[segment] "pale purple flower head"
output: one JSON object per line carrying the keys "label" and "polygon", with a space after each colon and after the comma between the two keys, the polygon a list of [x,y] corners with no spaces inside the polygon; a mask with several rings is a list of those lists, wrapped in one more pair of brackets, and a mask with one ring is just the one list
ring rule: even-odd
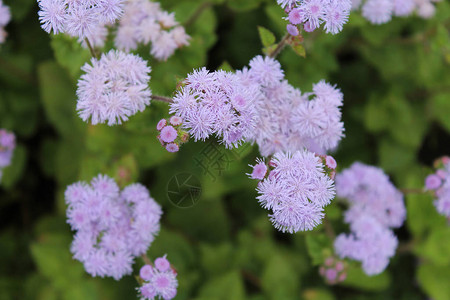
{"label": "pale purple flower head", "polygon": [[11,164],[13,153],[16,146],[15,135],[11,132],[8,131],[4,129],[0,129],[0,171]]}
{"label": "pale purple flower head", "polygon": [[137,0],[133,1],[127,1],[124,7],[124,13],[119,24],[115,40],[115,44],[118,49],[128,52],[137,49],[138,44],[142,44],[147,45],[151,43],[151,53],[157,60],[166,60],[180,47],[189,45],[190,36],[186,34],[184,28],[178,24],[173,13],[169,13],[163,10],[159,3],[146,0]]}
{"label": "pale purple flower head", "polygon": [[427,177],[425,181],[425,187],[429,190],[435,190],[440,187],[442,183],[442,179],[437,175],[436,174],[432,174],[428,176]]}
{"label": "pale purple flower head", "polygon": [[[166,258],[166,256],[155,259],[155,267],[152,268],[151,266],[147,265],[141,268],[141,272],[139,273],[144,273],[145,279],[142,275],[141,278],[145,281],[143,285],[139,290],[142,297],[150,300],[155,297],[159,297],[165,300],[169,300],[174,298],[176,296],[178,284],[176,272],[171,268],[170,263]],[[144,267],[147,269],[143,271]]]}
{"label": "pale purple flower head", "polygon": [[87,63],[81,68],[85,72],[78,82],[77,96],[78,94],[77,109],[81,118],[85,121],[91,120],[91,124],[106,123],[109,125],[120,124],[139,111],[143,111],[150,102],[151,92],[148,87],[149,75],[151,69],[147,66],[147,62],[138,56],[124,53],[119,51],[112,50],[104,55],[98,60],[92,57],[91,64]]}
{"label": "pale purple flower head", "polygon": [[381,24],[389,22],[391,20],[392,14],[394,8],[392,0],[367,0],[362,7],[362,15],[372,23],[375,24]]}
{"label": "pale purple flower head", "polygon": [[254,166],[249,165],[254,168],[251,174],[247,174],[251,177],[250,178],[254,179],[263,180],[264,179],[266,174],[267,174],[267,166],[264,161],[265,160],[257,159],[257,164]]}
{"label": "pale purple flower head", "polygon": [[[105,25],[114,23],[123,14],[123,4],[124,0],[98,0],[94,1],[88,0],[71,1],[65,0],[38,0],[39,8],[40,9],[38,13],[42,28],[49,33],[53,31],[54,34],[65,33],[77,37],[81,40],[87,38],[96,45],[100,46],[103,45],[105,36],[105,29],[98,31]],[[99,45],[99,37],[101,40]]]}
{"label": "pale purple flower head", "polygon": [[160,136],[163,141],[167,143],[173,142],[177,137],[178,135],[178,133],[176,129],[169,125],[170,126],[166,126],[161,130],[161,134]]}
{"label": "pale purple flower head", "polygon": [[[0,44],[4,42],[6,40],[7,34],[7,33],[4,28],[9,22],[11,18],[11,15],[9,7],[4,4],[2,0],[0,0]],[[0,181],[1,179],[1,174],[0,176]]]}
{"label": "pale purple flower head", "polygon": [[167,122],[167,120],[165,119],[161,119],[158,123],[156,128],[157,128],[158,131],[160,131],[166,126]]}
{"label": "pale purple flower head", "polygon": [[375,167],[356,162],[350,168],[343,171],[336,176],[336,187],[337,195],[342,198],[346,198],[351,205],[345,215],[345,221],[351,223],[362,215],[370,215],[384,226],[398,228],[403,224],[406,216],[406,210],[403,201],[403,196],[389,180],[389,177],[380,169]]}
{"label": "pale purple flower head", "polygon": [[68,205],[67,214],[67,221],[76,233],[71,248],[74,258],[83,263],[87,272],[93,276],[109,276],[118,280],[123,276],[131,273],[134,258],[145,253],[159,230],[159,222],[162,212],[160,206],[151,198],[147,189],[139,184],[130,185],[121,192],[113,179],[103,175],[99,175],[92,180],[90,185],[83,182],[74,183],[66,188],[65,199]]}
{"label": "pale purple flower head", "polygon": [[174,126],[178,126],[182,124],[182,120],[183,121],[181,117],[176,116],[172,116],[169,121],[171,125],[172,124]]}
{"label": "pale purple flower head", "polygon": [[273,212],[270,217],[274,227],[283,232],[295,233],[294,232],[311,230],[320,223],[324,215],[323,208],[331,202],[335,194],[333,181],[324,173],[324,167],[319,157],[306,150],[293,152],[293,154],[280,152],[275,154],[270,163],[271,169],[268,177],[260,182],[257,189],[259,195],[257,198],[263,207]]}
{"label": "pale purple flower head", "polygon": [[195,141],[200,140],[204,140],[214,134],[220,138],[227,148],[236,147],[245,139],[252,135],[257,122],[259,87],[255,84],[246,85],[237,74],[223,71],[210,72],[205,68],[201,68],[188,75],[185,81],[185,86],[179,90],[173,99],[170,110],[171,113],[175,113],[175,117],[183,119],[182,127],[186,128]]}
{"label": "pale purple flower head", "polygon": [[287,24],[287,27],[286,28],[288,33],[293,36],[297,36],[299,35],[299,31],[297,27],[297,26],[291,24]]}
{"label": "pale purple flower head", "polygon": [[386,227],[377,220],[369,215],[361,215],[359,219],[355,220],[351,225],[352,232],[350,235],[340,234],[336,239],[334,243],[334,247],[337,254],[342,258],[349,258],[362,262],[362,268],[367,275],[375,275],[381,273],[387,266],[389,262],[389,258],[394,255],[398,244],[398,240],[390,229]]}
{"label": "pale purple flower head", "polygon": [[168,143],[165,147],[167,151],[172,153],[180,151],[179,150],[179,146],[175,143]]}

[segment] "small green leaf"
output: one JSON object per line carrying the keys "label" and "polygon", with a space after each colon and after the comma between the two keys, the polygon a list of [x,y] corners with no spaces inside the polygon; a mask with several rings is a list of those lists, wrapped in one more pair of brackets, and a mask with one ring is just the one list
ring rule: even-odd
{"label": "small green leaf", "polygon": [[435,300],[446,300],[450,299],[450,268],[447,266],[437,266],[429,264],[425,264],[420,266],[417,272],[417,277],[418,281],[422,287],[429,296]]}
{"label": "small green leaf", "polygon": [[263,273],[261,282],[263,290],[269,295],[269,299],[295,299],[298,294],[299,280],[299,275],[294,268],[292,264],[286,256],[276,255],[267,259],[269,260]]}
{"label": "small green leaf", "polygon": [[306,241],[307,249],[309,254],[312,259],[312,265],[319,265],[324,262],[325,258],[331,254],[330,247],[331,249],[331,243],[330,239],[324,234],[310,234],[306,236]]}
{"label": "small green leaf", "polygon": [[292,47],[292,48],[296,54],[300,56],[305,58],[306,56],[306,52],[304,46],[301,44],[295,44],[290,46]]}
{"label": "small green leaf", "polygon": [[258,30],[261,41],[264,47],[268,47],[274,44],[276,40],[276,39],[273,33],[267,29],[261,26],[258,26]]}
{"label": "small green leaf", "polygon": [[364,273],[359,264],[351,263],[347,270],[347,276],[346,280],[339,284],[344,286],[348,286],[364,290],[373,291],[379,291],[387,289],[389,287],[391,279],[388,273],[384,272],[378,275],[373,276],[369,276]]}
{"label": "small green leaf", "polygon": [[226,273],[222,276],[213,278],[202,285],[199,295],[201,299],[228,300],[230,299],[237,300],[242,300],[246,299],[245,290],[244,284],[241,276],[238,270]]}

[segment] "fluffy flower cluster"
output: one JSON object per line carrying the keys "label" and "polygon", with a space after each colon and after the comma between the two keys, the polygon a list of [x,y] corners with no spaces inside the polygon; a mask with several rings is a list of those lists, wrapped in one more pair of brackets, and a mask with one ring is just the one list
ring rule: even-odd
{"label": "fluffy flower cluster", "polygon": [[190,36],[186,34],[184,27],[180,26],[176,20],[173,13],[169,13],[161,9],[160,4],[156,2],[151,2],[147,0],[134,0],[127,3],[124,9],[124,14],[120,21],[115,40],[115,44],[118,49],[128,52],[137,48],[139,43],[147,45],[151,42],[151,53],[157,60],[165,60],[173,54],[176,49],[189,44]]}
{"label": "fluffy flower cluster", "polygon": [[87,63],[81,68],[87,74],[83,74],[78,82],[77,97],[78,95],[77,109],[81,118],[86,122],[90,118],[92,124],[105,123],[109,125],[120,124],[139,111],[143,111],[150,102],[151,92],[148,87],[148,83],[150,79],[151,68],[147,66],[147,62],[138,56],[121,52],[113,50],[104,55],[98,60],[92,57],[91,64]]}
{"label": "fluffy flower cluster", "polygon": [[13,152],[16,146],[15,140],[15,136],[13,133],[9,132],[4,129],[0,129],[0,182],[3,174],[2,170],[6,167],[10,165],[11,163]]}
{"label": "fluffy flower cluster", "polygon": [[38,0],[39,7],[40,9],[38,13],[42,28],[48,33],[52,32],[55,34],[61,33],[66,33],[72,36],[77,37],[81,40],[87,39],[96,46],[103,46],[104,42],[108,33],[106,25],[114,24],[117,19],[123,14],[123,0]]}
{"label": "fluffy flower cluster", "polygon": [[329,256],[331,257],[326,258],[324,264],[319,268],[319,272],[322,277],[324,277],[325,281],[329,284],[331,285],[336,284],[345,280],[347,275],[346,272],[346,267],[345,262],[334,257]]}
{"label": "fluffy flower cluster", "polygon": [[308,32],[311,32],[323,25],[324,30],[328,33],[336,34],[342,30],[343,26],[347,21],[352,5],[351,0],[277,0],[278,4],[283,8],[288,15],[288,19],[290,23],[288,26],[288,30],[291,35],[297,35],[299,30],[292,29],[296,26],[303,24],[303,29]]}
{"label": "fluffy flower cluster", "polygon": [[428,176],[425,181],[425,185],[426,189],[433,191],[437,199],[433,202],[438,212],[443,215],[450,219],[450,157],[444,157],[436,161],[436,165],[437,169],[435,173]]}
{"label": "fluffy flower cluster", "polygon": [[263,178],[258,184],[257,190],[259,194],[257,198],[262,207],[272,211],[270,218],[275,228],[283,232],[296,233],[294,232],[311,230],[319,224],[324,216],[323,210],[325,206],[329,204],[334,197],[335,193],[334,183],[329,174],[333,171],[324,165],[321,158],[306,150],[302,150],[292,153],[294,154],[280,152],[275,154],[269,163],[269,168],[262,166],[263,162],[260,159],[249,177],[258,179]]}
{"label": "fluffy flower cluster", "polygon": [[167,300],[173,299],[176,296],[178,283],[177,278],[177,274],[175,270],[171,268],[170,262],[167,260],[166,255],[162,257],[158,258],[154,261],[154,266],[148,265],[144,265],[140,270],[140,277],[144,280],[144,284],[139,289],[141,295],[143,299],[147,299],[151,300],[157,297]]}
{"label": "fluffy flower cluster", "polygon": [[256,141],[263,156],[267,156],[279,151],[288,151],[293,152],[305,147],[314,152],[323,154],[327,150],[335,148],[343,136],[344,127],[341,121],[341,113],[340,108],[343,102],[343,95],[340,90],[322,80],[313,86],[313,92],[302,94],[299,90],[294,88],[285,80],[280,64],[272,58],[257,56],[250,63],[250,69],[239,72],[240,81],[249,86],[256,84],[260,87],[260,93],[254,94],[259,98],[258,103],[255,107],[258,111],[258,122],[250,141]]}
{"label": "fluffy flower cluster", "polygon": [[172,116],[169,120],[163,119],[160,120],[157,125],[157,130],[161,133],[157,137],[163,147],[169,152],[178,152],[180,145],[188,141],[189,137],[189,134],[181,129],[181,126],[183,122],[182,118],[177,116]]}
{"label": "fluffy flower cluster", "polygon": [[435,12],[435,7],[432,2],[437,2],[441,0],[365,0],[362,5],[363,0],[352,0],[352,8],[356,10],[361,7],[362,15],[373,24],[381,24],[389,22],[393,16],[398,16],[403,17],[408,16],[416,12],[418,16],[425,18],[429,18],[433,16]]}
{"label": "fluffy flower cluster", "polygon": [[78,182],[68,186],[65,192],[65,198],[68,205],[67,214],[68,222],[76,233],[71,248],[74,258],[82,262],[87,272],[93,276],[110,276],[118,280],[123,276],[131,273],[134,257],[144,254],[152,242],[160,227],[159,223],[162,212],[161,208],[150,195],[148,190],[141,184],[131,184],[121,191],[113,179],[103,175],[99,175],[92,180],[90,186],[84,182]]}
{"label": "fluffy flower cluster", "polygon": [[4,4],[2,0],[0,0],[0,44],[5,42],[7,35],[7,33],[4,28],[9,22],[11,18],[9,7]]}
{"label": "fluffy flower cluster", "polygon": [[398,242],[396,237],[390,228],[398,228],[404,223],[406,211],[403,201],[403,195],[393,186],[388,177],[381,169],[355,162],[351,167],[336,176],[336,184],[337,196],[348,199],[350,206],[345,215],[345,221],[350,224],[352,233],[350,235],[342,234],[338,236],[335,242],[335,249],[338,255],[342,258],[346,257],[360,261],[364,270],[369,276],[380,273],[387,267],[390,257],[394,255]]}
{"label": "fluffy flower cluster", "polygon": [[255,84],[246,84],[242,82],[240,75],[220,70],[215,72],[209,72],[206,68],[202,68],[188,75],[183,86],[176,94],[171,105],[170,112],[180,117],[184,120],[183,127],[188,129],[189,134],[196,140],[204,140],[214,134],[221,139],[227,148],[239,145],[244,139],[248,139],[252,136],[257,124],[258,114],[259,86]]}

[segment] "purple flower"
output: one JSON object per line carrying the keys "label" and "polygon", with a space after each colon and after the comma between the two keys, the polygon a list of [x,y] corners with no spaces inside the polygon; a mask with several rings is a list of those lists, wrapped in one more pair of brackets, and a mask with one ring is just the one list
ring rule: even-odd
{"label": "purple flower", "polygon": [[180,151],[179,150],[179,146],[175,143],[170,143],[166,145],[166,149],[167,151],[172,153]]}
{"label": "purple flower", "polygon": [[115,40],[115,44],[118,49],[128,52],[137,48],[139,44],[147,45],[151,42],[151,53],[157,60],[166,60],[179,48],[183,46],[189,45],[190,36],[186,34],[184,28],[178,24],[175,19],[174,14],[163,11],[159,3],[146,0],[138,0],[134,1],[127,1],[124,8],[124,13],[120,20]]}
{"label": "purple flower", "polygon": [[345,220],[350,223],[357,219],[362,215],[370,215],[386,227],[392,227],[396,228],[401,226],[405,220],[406,210],[403,201],[403,196],[394,186],[389,180],[388,176],[384,174],[382,170],[372,166],[368,166],[361,163],[354,163],[350,168],[343,171],[336,176],[336,190],[339,197],[347,199],[351,205],[345,215]]}
{"label": "purple flower", "polygon": [[93,58],[90,64],[86,64],[81,68],[87,74],[83,74],[78,82],[77,96],[78,95],[77,109],[81,118],[85,121],[91,120],[91,124],[106,123],[109,125],[120,124],[130,116],[133,115],[139,111],[143,111],[150,102],[151,93],[148,87],[150,68],[144,60],[138,56],[117,51],[112,50],[106,54],[103,54],[99,61]]}
{"label": "purple flower", "polygon": [[38,13],[42,28],[49,34],[52,30],[55,35],[61,32],[64,32],[65,28],[66,14],[66,2],[59,0],[39,0],[38,3],[40,9]]}
{"label": "purple flower", "polygon": [[7,167],[11,164],[14,150],[16,146],[15,135],[12,133],[4,129],[0,129],[0,182],[2,177],[3,171],[3,169]]}
{"label": "purple flower", "polygon": [[152,299],[155,297],[160,297],[165,300],[173,299],[176,295],[178,286],[177,275],[175,271],[171,269],[169,261],[168,261],[165,256],[155,260],[155,267],[153,268],[148,265],[142,266],[140,273],[145,275],[140,277],[145,280],[143,286],[139,289],[141,296],[145,299]]}
{"label": "purple flower", "polygon": [[162,212],[160,206],[151,198],[147,189],[139,184],[134,184],[127,187],[121,192],[113,179],[103,175],[99,175],[92,180],[90,185],[83,182],[75,183],[67,187],[65,194],[66,201],[68,205],[67,212],[68,222],[76,233],[71,246],[71,251],[76,259],[83,263],[87,272],[93,276],[110,276],[118,280],[123,276],[131,273],[134,258],[145,253],[159,230],[159,222]]}
{"label": "purple flower", "polygon": [[299,35],[299,31],[297,27],[297,26],[290,24],[288,24],[286,28],[287,28],[287,32],[291,35],[293,36],[297,36]]}
{"label": "purple flower", "polygon": [[389,0],[367,0],[362,7],[362,15],[372,23],[375,24],[381,24],[386,23],[391,20],[393,9],[393,1]]}
{"label": "purple flower", "polygon": [[441,186],[442,182],[441,178],[438,175],[432,174],[428,176],[427,177],[425,181],[425,187],[430,190],[435,190]]}
{"label": "purple flower", "polygon": [[176,130],[171,126],[165,126],[161,131],[161,138],[164,142],[168,143],[172,142],[177,138],[178,134],[177,130]]}
{"label": "purple flower", "polygon": [[304,14],[302,9],[296,8],[292,10],[291,11],[289,14],[289,22],[294,25],[296,25],[304,22],[303,14]]}
{"label": "purple flower", "polygon": [[[311,230],[320,223],[324,215],[323,211],[323,207],[329,204],[334,197],[334,186],[332,180],[326,176],[323,169],[324,167],[319,158],[310,152],[305,150],[295,152],[292,154],[276,153],[269,164],[272,168],[269,174],[268,178],[262,180],[259,184],[257,190],[259,194],[258,199],[261,205],[265,208],[274,212],[269,215],[274,227],[283,232],[288,232],[292,233],[302,231]],[[253,174],[249,175],[253,178]]]}
{"label": "purple flower", "polygon": [[247,174],[251,177],[250,178],[254,179],[263,180],[267,172],[267,167],[264,161],[265,160],[257,159],[257,164],[254,166],[252,166],[253,168],[252,174]]}
{"label": "purple flower", "polygon": [[167,122],[167,120],[165,119],[161,119],[158,123],[156,128],[157,128],[158,131],[160,131],[166,126]]}

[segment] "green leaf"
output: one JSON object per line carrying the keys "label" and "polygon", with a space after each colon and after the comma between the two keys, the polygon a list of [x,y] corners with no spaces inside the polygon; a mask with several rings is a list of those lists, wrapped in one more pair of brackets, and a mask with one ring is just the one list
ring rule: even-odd
{"label": "green leaf", "polygon": [[3,174],[1,179],[0,184],[7,189],[11,188],[21,177],[23,173],[26,164],[27,156],[26,148],[21,145],[19,145],[14,149],[11,165],[3,169]]}
{"label": "green leaf", "polygon": [[450,132],[450,117],[449,119],[450,111],[450,102],[449,100],[450,94],[446,93],[440,93],[431,98],[431,109],[433,117],[436,120],[449,132]]}
{"label": "green leaf", "polygon": [[71,37],[65,34],[60,34],[56,35],[51,35],[51,45],[54,51],[55,57],[59,64],[67,70],[72,77],[73,80],[76,80],[82,73],[81,68],[91,57],[89,50],[83,48],[76,38]]}
{"label": "green leaf", "polygon": [[228,0],[227,3],[228,6],[233,9],[237,11],[246,11],[251,10],[256,8],[261,4],[262,0],[248,0],[244,1],[240,0]]}
{"label": "green leaf", "polygon": [[227,61],[223,61],[221,65],[218,68],[218,70],[222,70],[230,72],[234,72],[234,70],[231,66]]}
{"label": "green leaf", "polygon": [[303,45],[298,43],[290,46],[292,47],[292,48],[296,54],[300,56],[305,58],[306,56],[306,51]]}
{"label": "green leaf", "polygon": [[424,264],[419,266],[417,273],[417,277],[418,281],[422,287],[429,296],[435,300],[446,300],[450,299],[450,268],[447,266],[437,266],[430,264]]}
{"label": "green leaf", "polygon": [[44,62],[38,66],[39,83],[41,95],[45,111],[47,117],[61,135],[69,138],[75,141],[80,138],[86,126],[79,117],[76,112],[76,96],[74,86],[72,82],[63,69],[54,62]]}
{"label": "green leaf", "polygon": [[418,253],[422,256],[426,258],[430,261],[437,265],[450,265],[450,227],[444,225],[444,227],[432,230],[430,234],[424,242],[424,243],[417,248]]}
{"label": "green leaf", "polygon": [[296,299],[299,292],[300,281],[299,276],[292,264],[286,257],[279,254],[268,258],[267,264],[263,272],[261,280],[261,284],[264,291],[269,297],[269,299]]}
{"label": "green leaf", "polygon": [[204,299],[219,300],[242,300],[246,299],[245,289],[242,278],[239,271],[235,270],[224,274],[218,277],[215,277],[207,281],[203,284],[199,293],[199,297],[204,297]]}
{"label": "green leaf", "polygon": [[268,47],[274,44],[276,40],[275,36],[272,32],[265,28],[261,26],[258,26],[258,30],[259,34],[262,44],[264,47]]}
{"label": "green leaf", "polygon": [[330,248],[331,248],[331,239],[324,234],[310,234],[306,236],[306,244],[309,256],[312,258],[312,265],[319,265],[323,263],[326,258],[331,254]]}
{"label": "green leaf", "polygon": [[229,243],[224,243],[217,246],[206,244],[200,244],[201,262],[203,268],[208,274],[213,275],[219,275],[220,273],[224,273],[234,266],[234,255],[233,246]]}
{"label": "green leaf", "polygon": [[389,274],[386,271],[378,275],[373,276],[369,276],[364,273],[359,264],[355,263],[350,263],[347,272],[347,276],[346,280],[339,284],[341,285],[369,291],[381,291],[386,289],[389,287],[391,279]]}

